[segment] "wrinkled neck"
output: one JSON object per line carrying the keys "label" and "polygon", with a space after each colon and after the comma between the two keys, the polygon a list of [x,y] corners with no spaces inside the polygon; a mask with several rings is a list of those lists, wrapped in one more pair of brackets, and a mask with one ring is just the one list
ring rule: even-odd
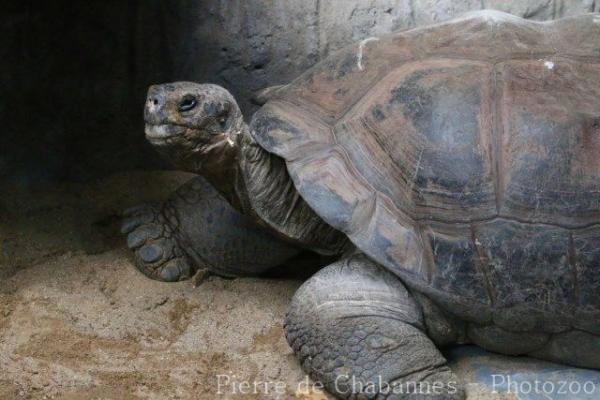
{"label": "wrinkled neck", "polygon": [[248,127],[242,120],[237,126],[230,130],[230,134],[223,134],[223,137],[213,144],[211,150],[206,154],[200,156],[198,162],[193,166],[195,172],[204,176],[211,185],[233,206],[240,211],[244,212],[244,206],[247,196],[240,174],[240,160],[248,142],[252,140],[249,134]]}
{"label": "wrinkled neck", "polygon": [[191,156],[186,170],[203,175],[216,190],[236,209],[290,243],[327,255],[340,254],[347,248],[348,243],[346,237],[323,221],[305,202],[297,191],[289,174],[284,160],[276,155],[264,150],[253,137],[248,126],[242,122],[239,127],[220,141],[215,141],[211,151],[195,159]]}
{"label": "wrinkled neck", "polygon": [[246,129],[239,139],[237,159],[238,170],[236,191],[242,211],[286,240],[298,246],[328,255],[341,254],[348,245],[346,236],[334,229],[324,221],[309,207],[295,187],[294,183],[287,170],[286,162],[280,157],[265,150],[254,138],[250,130]]}

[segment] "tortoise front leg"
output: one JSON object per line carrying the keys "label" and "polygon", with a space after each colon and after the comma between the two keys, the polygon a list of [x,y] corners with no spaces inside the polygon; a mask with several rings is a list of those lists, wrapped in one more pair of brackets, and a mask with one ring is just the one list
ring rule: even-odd
{"label": "tortoise front leg", "polygon": [[135,264],[140,271],[150,278],[166,282],[170,282],[188,279],[193,275],[197,268],[190,260],[183,251],[176,236],[179,228],[177,221],[169,221],[168,215],[170,206],[168,202],[164,204],[145,204],[128,209],[124,213],[124,221],[121,228],[122,233],[127,234],[127,245],[134,252]]}
{"label": "tortoise front leg", "polygon": [[465,395],[461,385],[446,363],[445,359],[425,333],[425,327],[421,310],[413,297],[396,276],[381,268],[362,255],[357,255],[333,264],[320,271],[302,286],[295,295],[286,318],[285,327],[286,338],[301,362],[303,369],[315,380],[323,383],[328,390],[343,399],[463,399]]}
{"label": "tortoise front leg", "polygon": [[128,235],[127,240],[128,246],[134,251],[137,268],[150,278],[165,281],[176,281],[190,278],[198,269],[202,268],[219,275],[228,276],[256,275],[282,263],[299,253],[298,249],[275,237],[235,210],[200,176],[188,182],[175,191],[165,203],[144,205],[126,211],[122,231]]}

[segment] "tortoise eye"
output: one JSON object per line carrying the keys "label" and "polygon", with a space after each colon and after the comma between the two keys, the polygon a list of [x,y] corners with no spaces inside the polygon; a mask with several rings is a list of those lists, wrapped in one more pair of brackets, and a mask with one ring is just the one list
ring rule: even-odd
{"label": "tortoise eye", "polygon": [[191,95],[185,95],[182,99],[178,106],[178,110],[181,112],[185,112],[190,110],[194,108],[197,104],[197,101],[195,97]]}

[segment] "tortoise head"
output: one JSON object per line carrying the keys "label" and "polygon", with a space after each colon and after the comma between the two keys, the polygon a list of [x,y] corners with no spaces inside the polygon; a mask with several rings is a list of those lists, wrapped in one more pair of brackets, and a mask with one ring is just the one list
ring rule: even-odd
{"label": "tortoise head", "polygon": [[144,112],[146,139],[175,163],[179,163],[188,159],[193,158],[196,164],[201,163],[203,158],[213,153],[223,152],[227,147],[233,146],[233,141],[244,125],[243,116],[234,98],[226,89],[214,84],[201,84],[190,82],[177,82],[165,84],[154,85],[149,88]]}

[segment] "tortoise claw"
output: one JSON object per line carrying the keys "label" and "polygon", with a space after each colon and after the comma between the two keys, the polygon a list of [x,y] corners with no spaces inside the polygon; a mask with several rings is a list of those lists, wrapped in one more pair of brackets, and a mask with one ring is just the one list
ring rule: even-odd
{"label": "tortoise claw", "polygon": [[127,246],[134,251],[136,267],[147,276],[153,279],[168,282],[172,282],[190,278],[195,271],[190,264],[179,247],[176,237],[172,236],[173,227],[169,226],[167,221],[157,207],[152,205],[145,205],[128,209],[124,213],[127,217],[122,223],[121,231],[127,234]]}

